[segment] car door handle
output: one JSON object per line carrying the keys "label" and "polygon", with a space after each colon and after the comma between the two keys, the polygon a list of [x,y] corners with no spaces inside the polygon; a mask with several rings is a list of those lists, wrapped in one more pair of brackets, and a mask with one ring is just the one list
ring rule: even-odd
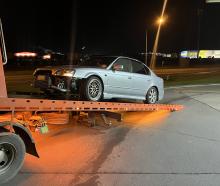
{"label": "car door handle", "polygon": [[128,77],[128,79],[132,79],[132,77]]}

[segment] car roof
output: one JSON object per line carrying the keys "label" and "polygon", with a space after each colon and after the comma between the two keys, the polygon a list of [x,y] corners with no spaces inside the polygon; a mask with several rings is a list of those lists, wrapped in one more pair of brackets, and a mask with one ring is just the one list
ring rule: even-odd
{"label": "car roof", "polygon": [[144,64],[143,62],[137,59],[131,57],[119,55],[91,55],[92,58],[92,56],[97,57],[109,57],[117,59],[120,58],[125,58],[137,61]]}

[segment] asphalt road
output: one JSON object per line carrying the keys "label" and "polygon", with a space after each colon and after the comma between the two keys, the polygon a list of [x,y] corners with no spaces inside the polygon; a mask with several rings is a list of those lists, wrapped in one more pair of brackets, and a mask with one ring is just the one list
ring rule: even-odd
{"label": "asphalt road", "polygon": [[46,135],[34,134],[36,140],[39,153],[41,157],[40,159],[27,155],[22,169],[19,173],[7,186],[12,186],[16,185],[25,186],[35,185],[44,186],[72,185],[85,186],[101,185],[138,186],[195,186],[220,185],[220,85],[210,86],[189,87],[166,89],[164,103],[183,104],[185,109],[181,111],[171,113],[162,111],[154,112],[150,112],[128,113],[124,114],[124,121],[121,123],[114,122],[112,127],[98,126],[91,129],[85,125],[79,125],[73,120],[71,124],[60,126],[50,126],[50,133]]}

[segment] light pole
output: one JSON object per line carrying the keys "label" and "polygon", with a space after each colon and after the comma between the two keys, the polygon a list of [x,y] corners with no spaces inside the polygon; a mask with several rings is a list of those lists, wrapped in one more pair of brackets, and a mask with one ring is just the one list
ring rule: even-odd
{"label": "light pole", "polygon": [[161,27],[165,22],[166,21],[164,16],[168,0],[164,0],[163,6],[160,18],[157,20],[158,28],[155,41],[154,43],[153,52],[151,59],[150,66],[151,69],[154,69],[156,61],[156,56],[158,45],[159,38],[160,34]]}
{"label": "light pole", "polygon": [[[199,57],[200,48],[200,44],[201,28],[202,20],[203,16],[203,12],[205,9],[204,10],[205,3],[200,1],[198,1],[197,16],[198,16],[197,20],[198,18],[197,22],[198,20],[198,28],[197,33],[198,31],[197,35],[198,33],[197,38],[197,60]],[[210,3],[212,1],[206,1]],[[215,2],[219,2],[216,0],[215,0]]]}
{"label": "light pole", "polygon": [[201,28],[201,20],[203,12],[203,10],[199,8],[198,8],[197,12],[198,16],[198,29],[197,44],[197,60],[199,58],[200,46],[200,42]]}
{"label": "light pole", "polygon": [[[145,63],[147,66],[148,58],[148,30],[146,30],[146,36],[145,51]],[[160,19],[157,19],[156,23],[158,24],[156,25],[160,25],[164,24],[165,20],[165,18],[159,18]]]}
{"label": "light pole", "polygon": [[145,56],[145,63],[147,66],[148,58],[148,31],[146,29],[146,43]]}
{"label": "light pole", "polygon": [[156,55],[158,47],[159,38],[161,29],[161,26],[165,23],[165,19],[162,15],[157,21],[156,23],[158,24],[158,28],[154,44],[153,51],[150,64],[150,68],[153,69],[155,68],[156,59]]}

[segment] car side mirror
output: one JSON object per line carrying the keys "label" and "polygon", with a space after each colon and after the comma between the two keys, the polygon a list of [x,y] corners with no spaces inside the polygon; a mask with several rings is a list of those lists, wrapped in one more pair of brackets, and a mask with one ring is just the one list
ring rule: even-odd
{"label": "car side mirror", "polygon": [[123,65],[115,64],[114,64],[112,69],[115,71],[123,71],[124,67],[123,69]]}

